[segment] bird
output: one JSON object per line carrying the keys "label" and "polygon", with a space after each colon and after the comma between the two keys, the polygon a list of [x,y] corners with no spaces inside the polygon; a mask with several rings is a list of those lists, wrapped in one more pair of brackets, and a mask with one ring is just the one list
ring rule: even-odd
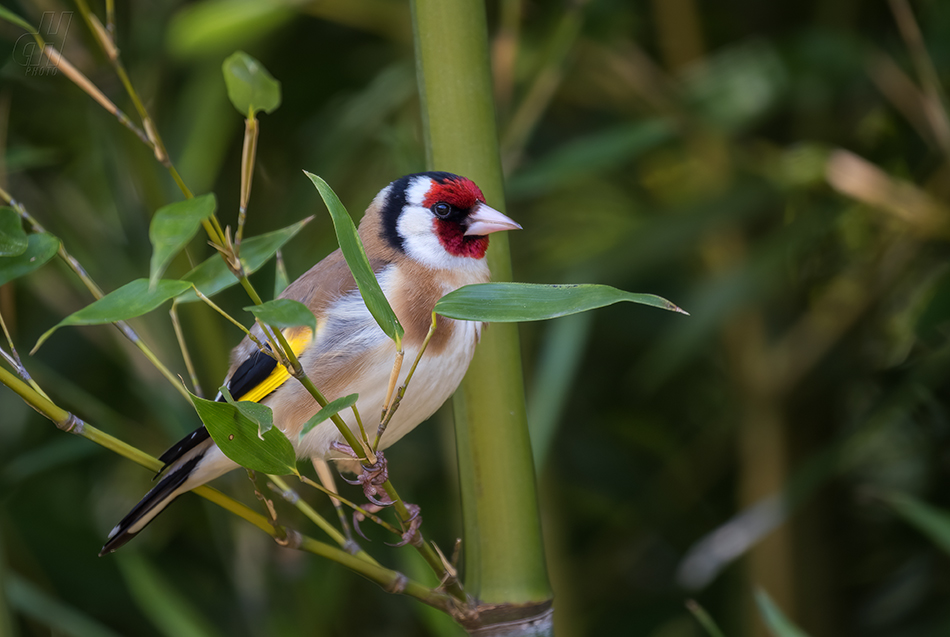
{"label": "bird", "polygon": [[[405,331],[402,342],[406,360],[414,361],[431,326],[432,309],[440,297],[465,285],[489,282],[490,272],[485,258],[491,233],[522,228],[517,222],[486,204],[482,190],[470,179],[447,172],[430,171],[403,176],[382,189],[368,206],[357,229],[370,263],[382,290]],[[357,392],[357,409],[364,415],[382,413],[397,346],[379,327],[364,303],[340,249],[335,250],[291,283],[278,297],[300,301],[314,313],[317,321],[316,334],[305,326],[283,331],[306,373],[329,401]],[[224,385],[235,401],[254,401],[272,408],[274,423],[294,445],[297,458],[333,459],[343,436],[334,424],[326,420],[300,438],[303,425],[321,408],[311,395],[275,358],[246,337],[233,349]],[[440,318],[406,393],[380,441],[379,449],[387,448],[433,414],[456,390],[467,370],[483,328],[480,322]],[[163,464],[156,484],[110,532],[99,556],[113,552],[129,541],[180,495],[239,467],[216,446],[206,427],[201,426],[168,449],[159,459]],[[354,433],[358,427],[350,409],[339,414]],[[403,365],[398,382],[404,382],[410,365]],[[263,331],[257,324],[250,332],[262,340]]]}

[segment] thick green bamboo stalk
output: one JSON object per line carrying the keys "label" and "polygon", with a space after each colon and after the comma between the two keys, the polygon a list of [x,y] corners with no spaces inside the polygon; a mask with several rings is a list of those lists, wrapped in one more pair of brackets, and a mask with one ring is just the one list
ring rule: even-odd
{"label": "thick green bamboo stalk", "polygon": [[[550,606],[552,595],[545,563],[530,442],[527,431],[522,373],[516,325],[493,324],[484,331],[473,362],[454,402],[464,523],[465,589],[485,605],[501,605],[509,612],[522,609],[521,617],[544,615]],[[504,194],[493,102],[484,4],[477,0],[412,0],[417,65],[429,168],[465,175],[480,185],[490,205],[504,211]],[[501,233],[492,235],[488,259],[495,281],[512,279],[507,237]],[[482,623],[492,623],[484,615]]]}

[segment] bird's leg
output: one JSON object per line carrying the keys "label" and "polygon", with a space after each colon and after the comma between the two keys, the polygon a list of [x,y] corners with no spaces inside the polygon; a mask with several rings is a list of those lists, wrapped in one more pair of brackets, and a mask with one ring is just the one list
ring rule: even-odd
{"label": "bird's leg", "polygon": [[[311,460],[320,481],[326,489],[333,493],[337,492],[337,490],[332,472],[327,461],[321,458],[312,457]],[[341,502],[336,498],[330,496],[331,502],[335,509],[346,539],[352,542],[353,540],[350,527],[347,521]]]}

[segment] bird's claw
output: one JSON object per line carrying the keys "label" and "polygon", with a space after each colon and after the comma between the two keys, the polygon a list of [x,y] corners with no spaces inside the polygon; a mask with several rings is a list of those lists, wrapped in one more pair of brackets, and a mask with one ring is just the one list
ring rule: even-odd
{"label": "bird's claw", "polygon": [[[341,477],[348,484],[361,486],[365,496],[372,504],[380,507],[392,505],[393,501],[383,486],[388,480],[388,471],[387,462],[382,452],[376,452],[377,461],[371,466],[361,465],[361,474],[353,481]],[[333,449],[354,458],[358,458],[352,448],[336,441],[331,445]]]}
{"label": "bird's claw", "polygon": [[401,547],[413,542],[414,547],[419,536],[418,532],[422,522],[421,509],[419,505],[409,503],[405,503],[406,508],[410,514],[409,518],[403,523],[409,527],[403,533],[399,542],[395,543],[386,543],[387,545],[395,547]]}
{"label": "bird's claw", "polygon": [[378,505],[369,505],[363,507],[362,510],[358,509],[353,512],[353,524],[359,535],[368,541],[370,541],[368,537],[363,533],[360,527],[360,522],[366,519],[367,515],[365,514],[375,514],[384,508]]}

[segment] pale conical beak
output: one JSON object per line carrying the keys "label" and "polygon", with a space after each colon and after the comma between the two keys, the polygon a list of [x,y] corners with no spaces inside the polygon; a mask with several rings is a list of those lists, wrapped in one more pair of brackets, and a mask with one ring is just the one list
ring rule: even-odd
{"label": "pale conical beak", "polygon": [[468,215],[467,222],[467,227],[464,233],[467,236],[483,236],[494,232],[511,230],[522,229],[520,225],[505,215],[490,207],[483,203],[479,203],[473,212]]}

